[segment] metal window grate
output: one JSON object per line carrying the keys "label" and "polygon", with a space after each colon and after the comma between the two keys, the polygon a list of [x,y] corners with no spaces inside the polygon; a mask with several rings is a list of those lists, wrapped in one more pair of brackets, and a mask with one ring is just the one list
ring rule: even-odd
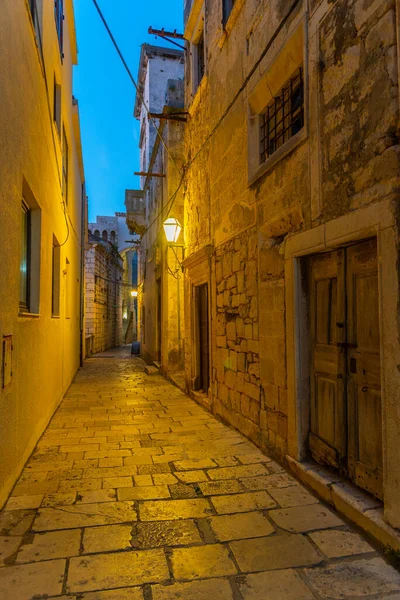
{"label": "metal window grate", "polygon": [[287,141],[302,129],[304,125],[304,91],[303,68],[299,68],[295,75],[282,89],[280,93],[268,106],[265,113],[261,115],[260,132],[260,159],[262,163],[282,146]]}

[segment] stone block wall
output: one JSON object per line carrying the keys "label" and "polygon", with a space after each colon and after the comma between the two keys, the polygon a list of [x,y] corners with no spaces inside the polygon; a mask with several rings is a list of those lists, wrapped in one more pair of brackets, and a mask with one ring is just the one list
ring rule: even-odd
{"label": "stone block wall", "polygon": [[85,268],[86,284],[86,329],[85,334],[86,338],[92,338],[90,345],[92,353],[98,353],[120,345],[123,341],[122,336],[122,301],[121,286],[123,269],[122,261],[109,244],[100,242],[91,246],[86,252]]}

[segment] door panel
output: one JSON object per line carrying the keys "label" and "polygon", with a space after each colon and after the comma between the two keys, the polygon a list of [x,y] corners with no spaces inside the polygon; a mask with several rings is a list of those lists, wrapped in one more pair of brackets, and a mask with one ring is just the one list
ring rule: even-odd
{"label": "door panel", "polygon": [[342,347],[337,345],[337,341],[342,339],[344,332],[344,296],[340,297],[337,289],[343,289],[344,272],[343,267],[343,251],[336,251],[312,258],[310,264],[310,303],[312,348],[311,367],[311,418],[309,444],[312,454],[317,461],[339,468],[342,464],[346,449],[344,389],[345,381],[345,363]]}
{"label": "door panel", "polygon": [[193,386],[195,390],[208,393],[210,376],[209,357],[209,322],[208,299],[208,284],[199,285],[194,287],[194,338],[193,336],[195,358],[194,371],[194,379]]}
{"label": "door panel", "polygon": [[311,387],[311,411],[309,445],[311,453],[316,460],[342,470],[358,485],[382,499],[382,417],[380,371],[380,346],[377,257],[376,240],[371,240],[344,249],[310,258]]}
{"label": "door panel", "polygon": [[201,388],[204,393],[208,393],[209,383],[209,329],[208,306],[208,285],[205,284],[199,287],[199,322],[200,344],[200,378]]}
{"label": "door panel", "polygon": [[356,483],[379,498],[383,497],[382,484],[382,418],[380,368],[380,343],[377,257],[376,240],[372,240],[347,249],[347,291],[348,337],[349,344],[348,351],[349,377],[348,389],[349,437],[349,474]]}

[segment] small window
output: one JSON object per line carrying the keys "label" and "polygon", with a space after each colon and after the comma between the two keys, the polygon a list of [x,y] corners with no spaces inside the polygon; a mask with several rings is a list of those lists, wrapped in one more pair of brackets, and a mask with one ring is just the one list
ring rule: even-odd
{"label": "small window", "polygon": [[223,8],[223,24],[225,25],[229,17],[235,3],[235,0],[222,0]]}
{"label": "small window", "polygon": [[60,316],[60,246],[56,238],[53,235],[52,258],[52,316]]}
{"label": "small window", "polygon": [[116,235],[115,231],[111,231],[110,236],[110,240],[112,244],[115,244],[116,240]]}
{"label": "small window", "polygon": [[63,27],[64,15],[63,0],[54,0],[54,7],[55,17],[56,29],[59,42],[59,47],[61,56],[63,57]]}
{"label": "small window", "polygon": [[29,4],[30,12],[36,36],[37,43],[41,51],[42,50],[41,27],[41,18],[40,20],[41,12],[41,0],[29,0]]}
{"label": "small window", "polygon": [[56,79],[54,79],[54,89],[53,100],[54,98],[53,107],[53,119],[56,125],[59,136],[61,132],[61,85],[58,85]]}
{"label": "small window", "polygon": [[104,231],[103,229],[102,236],[103,241],[107,241],[108,239],[108,233],[105,229]]}
{"label": "small window", "polygon": [[195,61],[196,71],[195,90],[197,89],[201,82],[205,73],[205,50],[204,33],[204,29],[200,35],[200,36],[195,44]]}
{"label": "small window", "polygon": [[304,126],[304,92],[303,69],[300,67],[296,73],[282,89],[278,96],[273,99],[260,119],[260,162],[263,163],[286,142],[300,131]]}
{"label": "small window", "polygon": [[66,134],[65,127],[63,127],[62,155],[62,194],[64,198],[65,203],[68,204],[68,186],[69,164],[69,149]]}
{"label": "small window", "polygon": [[29,312],[30,308],[30,281],[31,277],[30,268],[31,240],[31,212],[24,200],[21,209],[21,238],[20,261],[20,289],[19,306],[21,311],[25,312]]}
{"label": "small window", "polygon": [[71,286],[70,261],[66,257],[65,272],[64,270],[65,282],[65,287],[64,285],[65,293],[65,318],[68,319],[71,317],[71,292],[72,294]]}
{"label": "small window", "polygon": [[100,231],[96,229],[94,232],[94,237],[98,239],[100,239]]}

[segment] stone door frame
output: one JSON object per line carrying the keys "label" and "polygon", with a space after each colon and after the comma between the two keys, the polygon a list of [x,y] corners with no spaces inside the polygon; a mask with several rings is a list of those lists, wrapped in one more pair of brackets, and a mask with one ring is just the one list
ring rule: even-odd
{"label": "stone door frame", "polygon": [[400,527],[400,515],[398,511],[398,499],[400,495],[400,475],[398,467],[398,433],[400,429],[400,358],[398,311],[399,302],[398,243],[395,201],[384,200],[330,221],[313,229],[291,236],[285,242],[285,279],[288,409],[288,455],[298,461],[309,459],[307,448],[310,407],[309,366],[308,295],[304,285],[306,275],[304,258],[313,254],[324,252],[373,237],[377,237],[378,253],[379,315],[381,338],[380,351],[381,359],[383,472],[384,506],[385,520],[394,527]]}

